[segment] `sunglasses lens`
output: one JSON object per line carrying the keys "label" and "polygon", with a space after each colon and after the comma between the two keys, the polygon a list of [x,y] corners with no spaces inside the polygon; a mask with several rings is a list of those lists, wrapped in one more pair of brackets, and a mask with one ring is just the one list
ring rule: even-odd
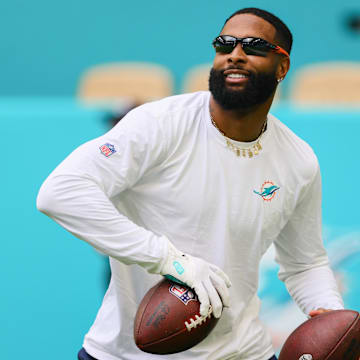
{"label": "sunglasses lens", "polygon": [[263,56],[263,57],[267,55],[268,51],[268,49],[264,49],[258,48],[255,46],[244,46],[243,48],[245,53],[248,55],[250,55]]}
{"label": "sunglasses lens", "polygon": [[243,45],[243,49],[246,54],[251,55],[262,56],[266,56],[270,49],[267,45],[267,43],[261,39],[253,39],[249,38],[249,41],[245,41],[248,39],[244,39]]}
{"label": "sunglasses lens", "polygon": [[230,53],[233,51],[234,47],[232,43],[226,42],[221,42],[218,40],[217,39],[214,43],[214,47],[216,51],[216,52],[225,53]]}

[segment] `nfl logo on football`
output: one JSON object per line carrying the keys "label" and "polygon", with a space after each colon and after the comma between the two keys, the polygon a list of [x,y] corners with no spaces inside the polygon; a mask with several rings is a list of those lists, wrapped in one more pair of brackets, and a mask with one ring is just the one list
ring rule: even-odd
{"label": "nfl logo on football", "polygon": [[186,305],[191,301],[196,301],[197,299],[197,297],[193,291],[187,288],[183,287],[179,285],[172,285],[171,287],[170,285],[169,291],[171,294],[175,296],[180,300]]}
{"label": "nfl logo on football", "polygon": [[313,358],[311,354],[304,354],[298,359],[301,360],[312,360]]}

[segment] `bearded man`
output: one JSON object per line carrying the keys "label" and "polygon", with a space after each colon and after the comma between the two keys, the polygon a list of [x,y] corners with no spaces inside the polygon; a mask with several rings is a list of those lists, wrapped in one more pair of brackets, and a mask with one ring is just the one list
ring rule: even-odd
{"label": "bearded man", "polygon": [[284,79],[289,69],[292,36],[286,25],[274,15],[256,8],[245,8],[231,15],[214,41],[215,57],[209,80],[210,92],[199,92],[171,97],[143,105],[131,111],[108,133],[79,147],[56,168],[42,186],[38,198],[37,207],[70,232],[110,257],[112,275],[110,284],[94,323],[85,337],[78,359],[119,360],[158,359],[157,355],[142,353],[135,345],[133,339],[133,322],[137,307],[147,290],[164,275],[185,283],[194,289],[201,303],[200,314],[205,317],[210,311],[220,319],[214,330],[204,341],[184,352],[167,356],[167,359],[215,360],[234,359],[259,360],[276,359],[269,335],[258,317],[260,304],[257,294],[260,259],[270,245],[275,244],[276,260],[280,266],[279,277],[286,285],[290,294],[305,314],[313,316],[324,311],[343,308],[343,303],[335,282],[321,238],[321,183],[318,161],[311,148],[269,112],[278,83]]}

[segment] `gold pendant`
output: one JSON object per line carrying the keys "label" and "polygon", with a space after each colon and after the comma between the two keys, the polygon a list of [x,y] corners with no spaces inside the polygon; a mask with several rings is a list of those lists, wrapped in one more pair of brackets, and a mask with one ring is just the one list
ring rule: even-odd
{"label": "gold pendant", "polygon": [[264,123],[260,134],[255,145],[252,145],[251,148],[243,149],[239,147],[238,147],[229,140],[226,136],[224,132],[219,129],[216,123],[213,118],[212,114],[210,109],[210,118],[213,125],[225,138],[226,140],[227,147],[239,157],[244,156],[242,157],[246,157],[246,151],[250,159],[254,156],[252,155],[258,155],[260,150],[262,150],[262,147],[259,141],[261,137],[265,131],[267,124],[267,118]]}

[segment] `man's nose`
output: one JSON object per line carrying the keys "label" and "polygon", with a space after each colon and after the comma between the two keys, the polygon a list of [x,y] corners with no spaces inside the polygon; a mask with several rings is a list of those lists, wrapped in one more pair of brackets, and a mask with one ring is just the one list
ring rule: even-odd
{"label": "man's nose", "polygon": [[239,43],[238,43],[233,50],[229,55],[228,61],[233,63],[242,62],[246,62],[247,60],[247,56],[243,49],[241,44]]}

